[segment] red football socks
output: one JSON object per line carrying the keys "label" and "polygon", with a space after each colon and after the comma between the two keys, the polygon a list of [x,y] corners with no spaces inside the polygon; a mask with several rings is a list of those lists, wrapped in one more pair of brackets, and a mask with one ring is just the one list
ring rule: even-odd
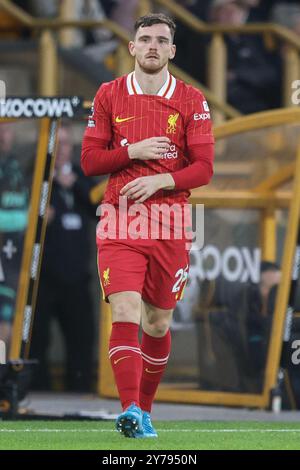
{"label": "red football socks", "polygon": [[151,409],[155,394],[164,372],[166,368],[167,363],[171,348],[171,335],[169,329],[165,336],[159,338],[150,336],[143,331],[141,349],[143,362],[143,366],[140,387],[140,405],[143,411],[151,412]]}
{"label": "red football socks", "polygon": [[140,382],[142,366],[142,360],[140,347],[138,337],[139,325],[129,322],[114,322],[112,325],[112,330],[109,345],[109,355],[117,386],[121,403],[124,410],[134,402],[138,406],[140,406],[139,399]]}

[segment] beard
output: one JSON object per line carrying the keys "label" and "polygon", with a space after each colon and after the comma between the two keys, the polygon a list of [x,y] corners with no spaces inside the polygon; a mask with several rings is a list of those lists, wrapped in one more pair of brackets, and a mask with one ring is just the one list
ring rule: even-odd
{"label": "beard", "polygon": [[145,73],[152,75],[158,74],[165,66],[168,62],[168,60],[167,59],[164,63],[160,63],[159,61],[152,61],[152,62],[146,59],[142,61],[141,61],[137,59],[138,64],[141,70]]}

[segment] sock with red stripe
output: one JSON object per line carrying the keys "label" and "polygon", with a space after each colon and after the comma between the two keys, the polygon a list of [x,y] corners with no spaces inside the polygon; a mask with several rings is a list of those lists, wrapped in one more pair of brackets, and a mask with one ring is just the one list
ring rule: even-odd
{"label": "sock with red stripe", "polygon": [[124,410],[134,402],[139,407],[139,395],[142,365],[142,359],[138,337],[139,325],[129,322],[114,322],[112,325],[112,330],[109,343],[109,355],[117,386],[121,403]]}
{"label": "sock with red stripe", "polygon": [[164,337],[152,337],[143,331],[141,348],[143,363],[142,375],[140,387],[140,403],[142,410],[150,413],[155,394],[162,377],[167,365],[167,363],[171,348],[171,336],[169,329]]}

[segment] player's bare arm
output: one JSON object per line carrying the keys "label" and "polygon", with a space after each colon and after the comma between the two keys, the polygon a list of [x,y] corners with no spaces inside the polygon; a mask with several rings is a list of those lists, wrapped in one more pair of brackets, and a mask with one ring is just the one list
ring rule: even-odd
{"label": "player's bare arm", "polygon": [[136,143],[132,144],[128,146],[128,154],[130,159],[138,159],[142,160],[157,159],[161,158],[162,154],[169,151],[171,141],[168,137],[163,136],[159,137],[154,137],[148,138]]}
{"label": "player's bare arm", "polygon": [[148,176],[137,178],[129,183],[121,189],[120,194],[127,197],[127,198],[135,200],[136,203],[142,203],[156,192],[161,189],[172,189],[176,186],[174,180],[170,172],[165,174],[161,174]]}

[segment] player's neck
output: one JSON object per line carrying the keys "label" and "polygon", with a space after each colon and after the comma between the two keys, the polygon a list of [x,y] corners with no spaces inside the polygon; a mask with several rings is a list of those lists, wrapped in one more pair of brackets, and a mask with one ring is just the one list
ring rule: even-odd
{"label": "player's neck", "polygon": [[168,72],[167,68],[162,69],[156,74],[149,74],[140,69],[137,65],[135,68],[135,77],[144,94],[156,95],[165,83],[168,76]]}

